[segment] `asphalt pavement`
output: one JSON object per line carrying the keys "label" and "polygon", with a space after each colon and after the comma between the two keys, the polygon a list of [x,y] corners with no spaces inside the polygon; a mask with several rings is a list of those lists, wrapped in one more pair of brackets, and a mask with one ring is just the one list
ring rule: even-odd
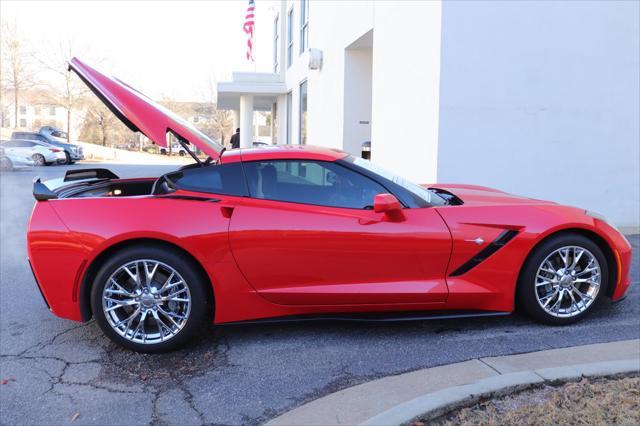
{"label": "asphalt pavement", "polygon": [[[67,166],[52,166],[17,172],[3,172],[0,177],[0,424],[182,424],[260,424],[302,404],[340,389],[376,378],[475,358],[497,356],[596,343],[640,338],[639,236],[629,237],[635,249],[632,274],[634,284],[625,300],[617,304],[606,303],[583,322],[567,327],[550,327],[538,325],[519,315],[491,318],[391,323],[308,322],[293,324],[226,326],[204,330],[200,339],[182,350],[162,355],[143,355],[120,349],[104,337],[94,322],[82,324],[56,318],[47,309],[38,291],[26,261],[25,227],[34,202],[31,192],[33,176],[39,175],[44,179],[62,176]],[[104,165],[123,177],[156,176],[175,166]],[[72,167],[93,167],[97,164],[86,164]]]}

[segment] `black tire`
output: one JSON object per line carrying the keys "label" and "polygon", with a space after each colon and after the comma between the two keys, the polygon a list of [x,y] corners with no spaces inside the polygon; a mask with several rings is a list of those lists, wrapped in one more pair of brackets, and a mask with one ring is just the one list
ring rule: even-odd
{"label": "black tire", "polygon": [[47,165],[47,163],[44,156],[41,154],[33,154],[32,157],[35,166],[42,166]]}
{"label": "black tire", "polygon": [[163,155],[167,155],[168,153],[166,149],[162,148],[160,151],[160,154]]}
{"label": "black tire", "polygon": [[[199,269],[190,258],[177,251],[157,246],[132,246],[119,251],[110,257],[100,268],[93,282],[91,293],[91,303],[93,314],[98,324],[107,337],[119,345],[137,352],[150,353],[160,353],[175,349],[185,344],[196,334],[206,320],[211,318],[210,313],[212,309],[207,300],[207,288],[208,282],[198,273]],[[150,344],[138,343],[123,337],[114,330],[107,319],[102,307],[102,297],[105,286],[113,273],[123,265],[138,259],[148,259],[161,262],[176,270],[183,279],[189,289],[191,297],[191,309],[185,324],[174,336],[163,342]]]}
{"label": "black tire", "polygon": [[[607,293],[609,272],[609,267],[605,255],[596,243],[583,235],[572,233],[567,233],[554,236],[542,242],[529,255],[521,271],[517,288],[516,299],[517,305],[521,308],[534,320],[541,323],[551,325],[568,325],[581,320],[592,312],[601,302]],[[545,311],[538,301],[536,286],[536,276],[539,268],[547,257],[556,250],[568,246],[574,246],[588,250],[597,260],[601,269],[601,282],[595,299],[585,310],[570,317],[556,317]]]}
{"label": "black tire", "polygon": [[13,170],[13,166],[11,160],[7,157],[2,157],[0,160],[0,170],[5,171],[11,171]]}
{"label": "black tire", "polygon": [[72,164],[73,162],[71,158],[70,152],[64,151],[66,157],[63,163],[63,164],[68,165]]}

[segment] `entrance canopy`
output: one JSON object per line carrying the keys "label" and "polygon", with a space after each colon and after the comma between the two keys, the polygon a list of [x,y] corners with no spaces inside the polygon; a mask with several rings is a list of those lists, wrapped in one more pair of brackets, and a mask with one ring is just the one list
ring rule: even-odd
{"label": "entrance canopy", "polygon": [[263,73],[245,73],[237,72],[232,74],[232,82],[220,82],[217,86],[217,105],[219,109],[240,110],[241,106],[240,98],[243,96],[251,96],[253,99],[253,110],[260,111],[270,111],[274,102],[276,102],[278,96],[286,93],[286,87],[285,83],[281,81],[279,74]]}

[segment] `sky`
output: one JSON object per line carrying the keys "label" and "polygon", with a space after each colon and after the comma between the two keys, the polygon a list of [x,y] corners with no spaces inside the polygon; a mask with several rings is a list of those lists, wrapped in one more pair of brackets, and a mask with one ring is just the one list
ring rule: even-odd
{"label": "sky", "polygon": [[271,72],[273,17],[280,6],[278,1],[256,0],[256,23],[254,39],[255,65],[248,62],[245,57],[247,37],[242,28],[249,0],[169,1],[32,1],[2,0],[0,5],[0,18],[15,27],[36,57],[66,44],[74,46],[76,56],[98,69],[119,78],[152,98],[170,97],[182,101],[210,101],[212,90],[216,82],[230,80],[232,71]]}

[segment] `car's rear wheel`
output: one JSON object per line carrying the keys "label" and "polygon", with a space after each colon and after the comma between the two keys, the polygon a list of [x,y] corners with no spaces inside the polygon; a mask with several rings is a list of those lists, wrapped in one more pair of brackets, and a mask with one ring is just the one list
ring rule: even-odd
{"label": "car's rear wheel", "polygon": [[0,159],[0,170],[6,171],[10,171],[13,170],[13,166],[11,160],[7,157],[3,157],[1,158]]}
{"label": "car's rear wheel", "polygon": [[119,252],[106,261],[97,274],[92,287],[91,302],[94,315],[98,324],[107,336],[120,345],[139,352],[164,352],[180,346],[190,339],[203,323],[208,311],[206,284],[197,272],[197,268],[190,259],[178,252],[156,247],[130,247]]}
{"label": "car's rear wheel", "polygon": [[32,158],[34,162],[34,165],[38,166],[42,166],[46,165],[46,161],[44,156],[41,154],[33,154]]}
{"label": "car's rear wheel", "polygon": [[534,249],[523,267],[518,286],[518,302],[531,317],[540,322],[553,325],[562,325],[574,323],[590,313],[599,303],[606,293],[609,273],[606,257],[598,245],[588,238],[578,234],[561,234],[545,241]]}

